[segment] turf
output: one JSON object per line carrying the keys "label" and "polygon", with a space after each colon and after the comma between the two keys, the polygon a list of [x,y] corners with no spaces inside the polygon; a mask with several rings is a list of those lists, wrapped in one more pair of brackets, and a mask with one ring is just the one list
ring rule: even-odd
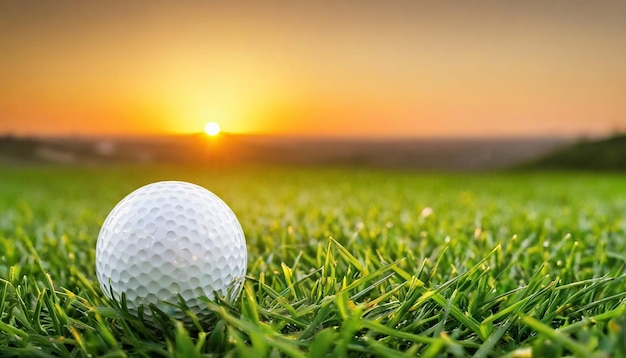
{"label": "turf", "polygon": [[[626,258],[626,179],[622,175],[557,173],[437,174],[322,168],[295,169],[261,168],[209,170],[176,167],[58,168],[5,168],[0,173],[0,356],[125,357],[192,356],[386,356],[420,355],[426,357],[626,356],[626,282],[623,275]],[[125,194],[146,183],[166,179],[188,180],[203,185],[222,197],[235,211],[245,231],[249,253],[248,272],[244,293],[234,304],[207,300],[207,310],[214,313],[209,321],[197,321],[190,312],[185,324],[162,316],[152,325],[127,313],[123,303],[105,300],[95,277],[94,250],[99,227],[109,211]]]}

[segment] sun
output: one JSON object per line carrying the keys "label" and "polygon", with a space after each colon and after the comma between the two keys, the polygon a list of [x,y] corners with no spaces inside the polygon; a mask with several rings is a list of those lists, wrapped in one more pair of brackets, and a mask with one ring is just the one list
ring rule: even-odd
{"label": "sun", "polygon": [[219,134],[221,130],[220,127],[220,125],[216,122],[209,122],[205,124],[204,129],[205,133],[210,136],[215,136]]}

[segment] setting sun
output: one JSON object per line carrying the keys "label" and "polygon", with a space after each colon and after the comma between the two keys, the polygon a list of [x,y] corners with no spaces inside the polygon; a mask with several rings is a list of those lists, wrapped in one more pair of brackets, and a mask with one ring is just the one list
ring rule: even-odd
{"label": "setting sun", "polygon": [[205,133],[210,136],[215,136],[219,134],[220,132],[220,126],[218,123],[214,122],[207,122],[204,128]]}

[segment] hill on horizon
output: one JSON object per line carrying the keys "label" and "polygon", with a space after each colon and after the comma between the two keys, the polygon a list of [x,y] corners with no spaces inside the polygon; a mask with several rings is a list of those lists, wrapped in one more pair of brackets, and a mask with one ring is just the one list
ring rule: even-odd
{"label": "hill on horizon", "polygon": [[546,169],[569,170],[610,171],[622,171],[626,170],[626,133],[620,133],[607,138],[596,140],[581,140],[568,146],[561,147],[540,157],[530,161],[520,166],[521,169]]}

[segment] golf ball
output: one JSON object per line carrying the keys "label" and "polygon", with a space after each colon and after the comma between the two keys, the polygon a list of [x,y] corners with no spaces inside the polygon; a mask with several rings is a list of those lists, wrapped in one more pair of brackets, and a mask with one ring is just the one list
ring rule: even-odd
{"label": "golf ball", "polygon": [[219,197],[202,187],[191,183],[176,181],[166,181],[149,184],[136,190],[121,200],[105,219],[98,237],[96,247],[96,274],[103,292],[110,299],[112,295],[119,300],[125,294],[129,311],[136,312],[143,305],[145,315],[151,315],[148,305],[153,304],[161,310],[176,317],[182,314],[173,304],[179,304],[179,294],[193,313],[202,316],[206,304],[199,299],[203,296],[214,299],[216,295],[232,300],[236,299],[240,293],[246,272],[247,254],[245,238],[241,227],[234,213]]}

